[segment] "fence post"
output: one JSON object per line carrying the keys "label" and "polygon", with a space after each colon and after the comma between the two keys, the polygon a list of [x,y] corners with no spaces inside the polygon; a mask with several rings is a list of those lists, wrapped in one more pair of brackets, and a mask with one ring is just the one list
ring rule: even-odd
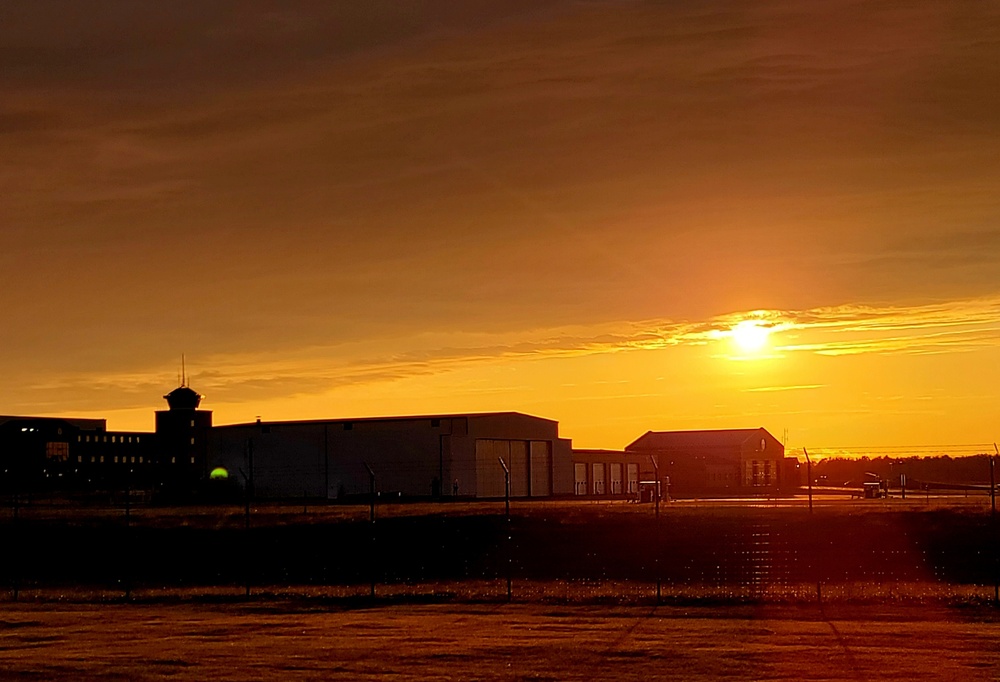
{"label": "fence post", "polygon": [[802,447],[807,461],[807,476],[808,498],[808,507],[811,515],[813,512],[813,500],[812,481],[813,479],[811,471],[811,460],[806,448]]}
{"label": "fence post", "polygon": [[14,601],[17,601],[19,597],[19,580],[20,566],[18,559],[22,550],[21,543],[19,521],[19,507],[20,503],[19,486],[16,480],[13,487],[12,500],[13,512],[12,527],[14,547],[10,553],[12,568],[12,596]]}
{"label": "fence post", "polygon": [[124,572],[124,596],[127,601],[131,596],[131,564],[130,559],[131,529],[130,525],[131,499],[131,466],[126,469],[126,480],[125,503],[124,515],[125,527],[125,541],[123,545],[125,552],[122,563]]}
{"label": "fence post", "polygon": [[[990,520],[990,537],[992,564],[992,568],[994,587],[994,607],[1000,606],[1000,572],[998,572],[998,558],[997,543],[996,520],[996,496],[995,463],[996,456],[989,456],[991,513]],[[997,446],[995,442],[994,446],[997,451]]]}
{"label": "fence post", "polygon": [[377,563],[375,550],[376,546],[376,476],[374,471],[370,465],[365,462],[364,464],[369,474],[370,511],[369,518],[371,532],[370,541],[369,558],[370,580],[370,597],[373,601],[376,596],[376,577]]}
{"label": "fence post", "polygon": [[654,495],[654,516],[655,532],[654,565],[656,581],[656,604],[661,605],[662,585],[662,581],[660,565],[662,550],[660,520],[660,501],[661,493],[660,488],[661,484],[660,480],[658,462],[656,456],[650,455],[650,460],[654,469],[654,478],[655,482]]}
{"label": "fence post", "polygon": [[507,600],[509,603],[512,599],[512,538],[510,508],[510,472],[509,468],[502,457],[498,457],[500,463],[504,471],[505,485],[505,515],[507,568],[506,573]]}

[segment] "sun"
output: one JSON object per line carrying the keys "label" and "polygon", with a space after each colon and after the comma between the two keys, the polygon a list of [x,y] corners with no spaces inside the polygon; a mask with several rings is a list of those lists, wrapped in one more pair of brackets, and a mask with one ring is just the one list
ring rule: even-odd
{"label": "sun", "polygon": [[743,320],[734,326],[730,332],[735,343],[743,353],[753,353],[762,349],[767,343],[771,329],[756,320]]}

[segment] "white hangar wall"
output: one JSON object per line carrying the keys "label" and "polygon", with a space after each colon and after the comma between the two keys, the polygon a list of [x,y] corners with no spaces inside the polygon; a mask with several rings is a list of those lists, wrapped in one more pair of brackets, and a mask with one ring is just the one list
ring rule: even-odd
{"label": "white hangar wall", "polygon": [[255,494],[264,497],[324,497],[331,499],[369,492],[368,464],[375,473],[379,492],[412,496],[502,497],[504,493],[504,474],[498,458],[502,457],[511,469],[511,495],[517,497],[544,497],[572,493],[572,458],[570,441],[558,437],[558,422],[519,413],[480,414],[294,422],[266,422],[216,427],[210,435],[208,462],[210,468],[223,467],[240,485],[249,471],[249,455],[252,450]]}

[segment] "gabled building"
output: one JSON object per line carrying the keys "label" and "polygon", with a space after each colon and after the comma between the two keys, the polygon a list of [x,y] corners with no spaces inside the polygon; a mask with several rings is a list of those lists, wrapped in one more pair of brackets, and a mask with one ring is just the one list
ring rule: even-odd
{"label": "gabled building", "polygon": [[784,464],[784,445],[762,427],[749,429],[737,429],[648,432],[624,448],[626,453],[657,458],[661,478],[668,475],[671,493],[678,495],[701,494],[747,494],[776,493],[782,488],[782,472]]}
{"label": "gabled building", "polygon": [[638,497],[643,486],[655,489],[658,476],[661,494],[681,497],[718,495],[725,496],[771,494],[798,486],[798,478],[789,475],[783,445],[764,428],[648,432],[620,451],[578,449],[573,451],[575,495],[618,497]]}

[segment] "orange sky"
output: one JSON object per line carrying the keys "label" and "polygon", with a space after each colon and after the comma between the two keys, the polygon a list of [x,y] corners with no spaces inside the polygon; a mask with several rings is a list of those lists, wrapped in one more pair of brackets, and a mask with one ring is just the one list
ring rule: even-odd
{"label": "orange sky", "polygon": [[[990,3],[800,1],[628,2],[276,2],[150,3],[43,1],[0,6],[0,283],[2,290],[0,413],[106,415],[114,428],[149,428],[186,352],[193,385],[220,421],[513,409],[560,420],[563,434],[582,447],[622,447],[647,429],[765,426],[791,447],[884,449],[891,446],[988,444],[997,439],[1000,350],[1000,6]],[[726,332],[748,315],[774,329],[762,351],[742,355]]]}

